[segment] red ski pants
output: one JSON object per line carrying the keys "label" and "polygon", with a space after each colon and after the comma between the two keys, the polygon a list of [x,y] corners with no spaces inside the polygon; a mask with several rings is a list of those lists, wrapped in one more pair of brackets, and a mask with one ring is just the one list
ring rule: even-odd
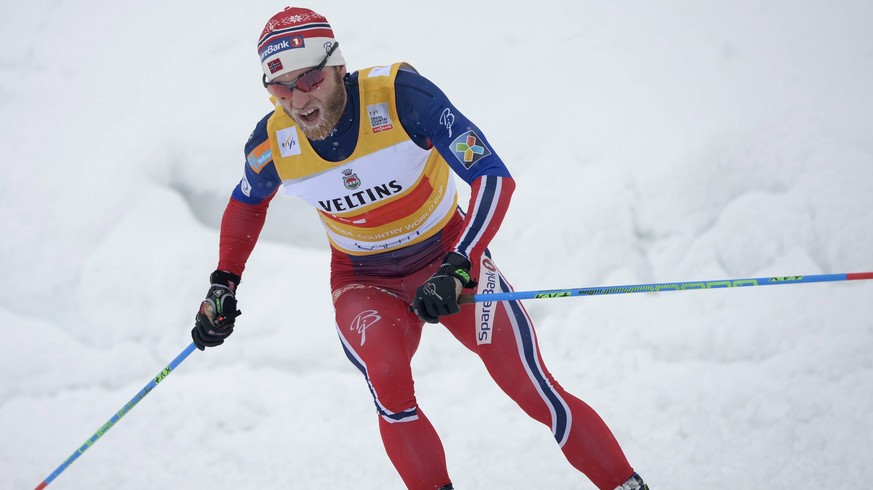
{"label": "red ski pants", "polygon": [[[437,261],[408,276],[396,277],[358,276],[336,287],[333,293],[338,333],[347,357],[364,375],[376,405],[383,444],[390,459],[408,488],[433,490],[450,483],[443,447],[437,434],[416,401],[411,364],[422,334],[423,322],[408,310],[416,289],[440,266]],[[441,322],[462,344],[479,357],[498,386],[531,417],[550,428],[555,440],[570,463],[589,478],[598,488],[611,490],[626,481],[633,472],[614,436],[599,415],[585,403],[567,392],[552,378],[541,357],[534,328],[525,310],[518,301],[462,305],[460,313],[440,318]],[[489,257],[475,264],[471,276],[478,279],[477,292],[503,292],[512,290]]]}

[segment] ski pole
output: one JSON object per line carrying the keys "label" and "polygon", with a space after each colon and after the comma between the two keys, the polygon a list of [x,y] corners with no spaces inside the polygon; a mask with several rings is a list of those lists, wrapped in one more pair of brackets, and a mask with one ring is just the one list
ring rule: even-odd
{"label": "ski pole", "polygon": [[461,294],[458,299],[458,304],[494,301],[505,301],[527,299],[539,299],[578,296],[588,296],[635,293],[643,293],[738,287],[761,286],[829,282],[873,279],[873,272],[826,274],[801,276],[787,276],[701,281],[690,281],[667,283],[659,283],[590,287],[563,289],[522,291],[487,294]]}
{"label": "ski pole", "polygon": [[186,358],[197,348],[193,341],[174,359],[162,370],[141,390],[126,404],[104,424],[81,446],[43,481],[34,490],[42,490],[67,468],[83,453],[95,443],[125,415],[141,400],[162,381]]}

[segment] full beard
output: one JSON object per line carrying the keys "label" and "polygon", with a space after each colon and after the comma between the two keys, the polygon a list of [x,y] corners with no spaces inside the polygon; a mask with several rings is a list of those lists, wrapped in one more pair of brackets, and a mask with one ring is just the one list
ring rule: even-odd
{"label": "full beard", "polygon": [[333,71],[336,84],[333,92],[325,100],[323,106],[318,108],[322,113],[320,120],[316,125],[308,126],[295,114],[290,114],[291,118],[296,122],[301,130],[308,139],[314,141],[324,140],[332,133],[341,118],[345,108],[347,97],[344,84],[338,71]]}

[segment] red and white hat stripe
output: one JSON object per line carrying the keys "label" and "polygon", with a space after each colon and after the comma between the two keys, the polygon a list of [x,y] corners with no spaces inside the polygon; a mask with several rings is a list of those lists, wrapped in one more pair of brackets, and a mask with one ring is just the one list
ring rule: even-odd
{"label": "red and white hat stripe", "polygon": [[302,35],[306,38],[315,37],[335,38],[330,25],[325,23],[326,24],[311,25],[296,27],[273,31],[262,37],[258,44],[258,50],[260,51],[264,44],[277,37],[282,37],[290,33]]}

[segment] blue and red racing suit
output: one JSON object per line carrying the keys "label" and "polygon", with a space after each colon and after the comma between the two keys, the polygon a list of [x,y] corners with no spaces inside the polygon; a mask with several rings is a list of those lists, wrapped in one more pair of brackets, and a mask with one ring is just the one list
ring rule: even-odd
{"label": "blue and red racing suit", "polygon": [[[442,443],[416,400],[410,363],[421,338],[423,322],[408,310],[416,289],[436,271],[447,252],[455,251],[469,258],[479,285],[466,293],[501,292],[512,290],[485,248],[499,228],[516,184],[480,129],[455,108],[438,87],[403,63],[353,72],[343,79],[349,99],[335,131],[323,141],[308,141],[279,105],[259,122],[245,147],[245,175],[233,192],[221,225],[219,269],[241,275],[266,217],[268,203],[280,188],[309,202],[319,214],[331,245],[331,280],[336,326],[346,356],[363,374],[375,402],[383,442],[389,457],[409,489],[435,489],[449,483]],[[533,324],[520,302],[463,304],[459,313],[439,320],[466,348],[478,355],[497,384],[531,417],[548,426],[569,462],[602,489],[614,489],[634,473],[608,427],[591,407],[564,390],[550,375],[540,355]],[[454,175],[471,186],[471,197],[465,213],[458,207]]]}

